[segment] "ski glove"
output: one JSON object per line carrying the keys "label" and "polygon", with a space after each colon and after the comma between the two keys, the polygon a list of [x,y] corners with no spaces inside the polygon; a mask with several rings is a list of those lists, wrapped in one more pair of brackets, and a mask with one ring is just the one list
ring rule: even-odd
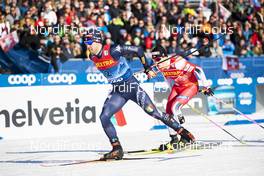
{"label": "ski glove", "polygon": [[213,90],[210,88],[205,87],[201,90],[199,91],[202,92],[204,95],[209,96],[213,96],[214,94]]}
{"label": "ski glove", "polygon": [[150,79],[156,76],[157,74],[155,71],[150,68],[146,69],[145,69],[144,73],[147,74],[148,78],[149,79]]}

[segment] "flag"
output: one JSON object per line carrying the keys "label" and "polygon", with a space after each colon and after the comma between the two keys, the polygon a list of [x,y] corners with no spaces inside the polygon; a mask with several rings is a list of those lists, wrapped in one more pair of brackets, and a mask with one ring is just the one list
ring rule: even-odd
{"label": "flag", "polygon": [[239,64],[240,66],[239,59],[240,58],[233,56],[227,56],[223,58],[223,62],[222,67],[223,70],[239,70]]}
{"label": "flag", "polygon": [[220,14],[223,16],[225,21],[231,16],[231,12],[225,8],[222,4],[219,4],[219,9],[220,7],[219,11],[220,9]]}
{"label": "flag", "polygon": [[121,127],[126,125],[127,123],[123,112],[122,109],[120,110],[116,113],[114,115],[111,119],[111,121],[115,124],[116,124]]}
{"label": "flag", "polygon": [[0,23],[0,39],[4,36],[10,33],[10,23],[8,22],[4,22],[6,23]]}
{"label": "flag", "polygon": [[19,41],[18,36],[16,31],[13,32],[4,36],[0,39],[0,45],[3,51],[6,52],[7,52],[15,46]]}

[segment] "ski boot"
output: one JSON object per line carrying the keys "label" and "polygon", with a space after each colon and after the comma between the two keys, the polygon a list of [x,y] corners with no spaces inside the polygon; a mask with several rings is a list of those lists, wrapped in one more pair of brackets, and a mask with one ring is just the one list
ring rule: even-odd
{"label": "ski boot", "polygon": [[177,148],[178,146],[179,139],[178,139],[177,135],[170,135],[171,139],[171,141],[165,144],[161,144],[159,147],[159,150],[163,151],[166,150],[173,150]]}
{"label": "ski boot", "polygon": [[191,144],[195,142],[195,138],[192,133],[191,133],[187,130],[184,128],[182,127],[177,131],[178,133],[181,137],[180,141],[178,142],[183,144],[187,145],[185,144]]}
{"label": "ski boot", "polygon": [[120,142],[117,141],[117,142],[112,143],[113,149],[108,153],[104,154],[104,156],[100,159],[103,160],[121,160],[123,157],[124,153],[121,144],[120,146]]}

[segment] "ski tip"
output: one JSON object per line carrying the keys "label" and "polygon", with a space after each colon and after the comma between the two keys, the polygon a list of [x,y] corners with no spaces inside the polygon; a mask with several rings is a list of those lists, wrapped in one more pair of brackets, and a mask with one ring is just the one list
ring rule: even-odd
{"label": "ski tip", "polygon": [[97,160],[95,161],[116,161],[124,159],[122,158],[108,158],[110,159],[102,157]]}
{"label": "ski tip", "polygon": [[107,161],[107,159],[102,157],[97,160],[99,161]]}
{"label": "ski tip", "polygon": [[248,144],[244,141],[239,142],[244,145],[246,145]]}

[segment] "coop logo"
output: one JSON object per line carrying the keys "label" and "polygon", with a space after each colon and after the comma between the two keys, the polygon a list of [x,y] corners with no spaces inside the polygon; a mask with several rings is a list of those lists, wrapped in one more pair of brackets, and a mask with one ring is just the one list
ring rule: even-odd
{"label": "coop logo", "polygon": [[147,80],[148,80],[148,78],[146,74],[144,73],[139,73],[134,75],[139,82],[142,83]]}
{"label": "coop logo", "polygon": [[168,88],[169,90],[169,85],[167,83],[161,82],[155,82],[154,85],[154,92],[167,92]]}
{"label": "coop logo", "polygon": [[264,77],[259,77],[258,76],[257,81],[259,84],[263,84],[264,82]]}
{"label": "coop logo", "polygon": [[205,87],[213,85],[213,81],[211,79],[207,79],[207,80],[203,82],[204,81],[198,80],[198,85],[201,86],[205,86]]}
{"label": "coop logo", "polygon": [[35,75],[10,75],[8,78],[8,83],[12,85],[26,85],[30,86],[36,82],[36,78]]}
{"label": "coop logo", "polygon": [[[245,77],[244,73],[240,72],[242,73],[231,73],[230,76],[232,79],[242,78]],[[240,68],[241,68],[241,67],[240,66]]]}
{"label": "coop logo", "polygon": [[91,73],[87,74],[87,81],[91,83],[107,83],[108,81],[106,77],[101,73]]}
{"label": "coop logo", "polygon": [[242,105],[248,105],[252,104],[252,100],[253,96],[251,93],[247,92],[242,92],[238,95],[241,106]]}
{"label": "coop logo", "polygon": [[238,78],[237,81],[238,84],[245,84],[250,85],[252,82],[252,78]]}
{"label": "coop logo", "polygon": [[56,84],[63,83],[71,85],[72,84],[76,82],[77,78],[75,74],[50,74],[48,77],[48,82],[52,84]]}
{"label": "coop logo", "polygon": [[233,80],[231,79],[218,79],[217,81],[218,85],[229,85],[229,86],[233,84]]}

